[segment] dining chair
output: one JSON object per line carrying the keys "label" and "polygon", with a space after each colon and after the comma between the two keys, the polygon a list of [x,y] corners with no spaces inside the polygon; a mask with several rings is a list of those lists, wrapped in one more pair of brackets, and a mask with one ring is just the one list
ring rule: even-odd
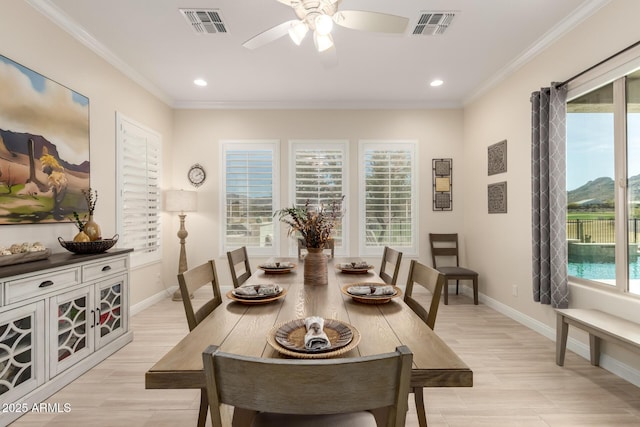
{"label": "dining chair", "polygon": [[[443,288],[446,282],[444,275],[438,271],[430,267],[424,265],[412,259],[410,266],[404,297],[405,302],[423,321],[429,328],[434,329],[437,314],[440,300]],[[426,413],[424,403],[423,387],[414,387],[410,390],[414,395],[419,427],[427,427]],[[431,301],[428,312],[413,296],[414,283],[420,285],[427,289],[431,294]]]}
{"label": "dining chair", "polygon": [[405,425],[413,355],[406,345],[397,347],[395,352],[370,356],[322,359],[286,359],[251,357],[221,352],[217,346],[211,345],[202,354],[212,423],[212,427],[222,427],[220,405],[225,404],[235,407],[233,425],[244,425],[256,427],[279,426],[302,426],[307,427],[322,426],[343,427],[375,426],[400,427]]}
{"label": "dining chair", "polygon": [[[222,298],[214,260],[208,262],[186,271],[182,273],[178,274],[178,281],[188,325],[190,332],[206,317],[217,307],[222,303]],[[210,283],[213,291],[213,297],[200,306],[196,311],[194,308],[193,303],[190,297],[196,290]],[[204,427],[206,422],[208,405],[206,389],[202,388],[201,393],[200,406],[198,420],[198,427]]]}
{"label": "dining chair", "polygon": [[[230,271],[234,286],[236,288],[242,285],[251,275],[251,270],[247,252],[246,246],[244,246],[239,248],[232,251],[227,252],[228,261],[229,263]],[[242,273],[238,275],[236,268],[239,264],[243,264]]]}
{"label": "dining chair", "polygon": [[[380,278],[386,283],[390,285],[395,286],[397,281],[401,261],[403,253],[385,246],[382,257],[381,268],[380,266],[379,274]],[[392,275],[386,272],[388,264],[392,267],[393,271]]]}
{"label": "dining chair", "polygon": [[[458,294],[460,280],[472,280],[474,304],[478,305],[478,273],[470,269],[459,266],[458,233],[444,234],[438,234],[430,233],[429,236],[433,267],[445,276],[444,305],[448,304],[448,282],[451,280],[456,280],[456,294]],[[451,260],[453,258],[455,262],[442,265],[444,264],[436,260],[444,258]]]}
{"label": "dining chair", "polygon": [[[306,249],[306,243],[304,239],[302,238],[298,238],[298,259],[302,259],[302,251]],[[335,242],[332,238],[327,241],[327,247],[324,249],[330,251],[330,257],[334,259],[335,246]]]}

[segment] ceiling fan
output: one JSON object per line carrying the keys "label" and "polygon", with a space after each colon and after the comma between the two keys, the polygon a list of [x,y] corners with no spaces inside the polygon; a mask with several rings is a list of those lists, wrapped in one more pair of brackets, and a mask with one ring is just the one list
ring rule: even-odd
{"label": "ceiling fan", "polygon": [[286,5],[292,7],[298,19],[287,21],[273,27],[257,35],[245,42],[243,46],[250,49],[258,48],[287,34],[299,46],[309,30],[313,31],[314,44],[319,52],[325,51],[333,46],[331,31],[334,23],[343,27],[363,31],[389,33],[404,33],[409,22],[409,18],[388,14],[368,11],[348,10],[339,10],[339,6],[342,0],[276,0]]}

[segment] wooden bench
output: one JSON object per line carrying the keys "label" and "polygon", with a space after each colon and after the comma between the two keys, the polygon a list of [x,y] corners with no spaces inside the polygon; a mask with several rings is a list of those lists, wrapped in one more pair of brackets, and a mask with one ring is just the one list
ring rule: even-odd
{"label": "wooden bench", "polygon": [[588,332],[590,345],[590,361],[593,366],[599,366],[600,350],[600,340],[604,339],[634,351],[640,350],[640,324],[594,309],[556,309],[557,315],[556,360],[556,365],[563,366],[564,362],[568,332],[568,326],[572,325]]}

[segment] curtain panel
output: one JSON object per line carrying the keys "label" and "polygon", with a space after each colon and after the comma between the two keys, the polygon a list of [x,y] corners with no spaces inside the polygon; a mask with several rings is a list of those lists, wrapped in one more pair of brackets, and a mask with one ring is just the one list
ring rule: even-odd
{"label": "curtain panel", "polygon": [[532,114],[532,205],[533,293],[534,301],[550,305],[555,308],[567,308],[569,303],[567,270],[566,215],[566,156],[565,152],[566,132],[566,90],[565,86],[555,87],[552,83],[551,87],[544,88],[531,94]]}

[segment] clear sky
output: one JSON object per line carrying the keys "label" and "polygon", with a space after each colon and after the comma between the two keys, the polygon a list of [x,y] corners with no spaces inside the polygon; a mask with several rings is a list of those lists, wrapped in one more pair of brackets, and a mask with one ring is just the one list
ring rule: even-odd
{"label": "clear sky", "polygon": [[[567,113],[567,190],[573,190],[583,185],[589,181],[601,177],[609,177],[613,179],[614,175],[613,114],[609,113]],[[628,114],[628,123],[627,138],[629,142],[628,151],[628,172],[629,176],[640,174],[640,113]]]}

